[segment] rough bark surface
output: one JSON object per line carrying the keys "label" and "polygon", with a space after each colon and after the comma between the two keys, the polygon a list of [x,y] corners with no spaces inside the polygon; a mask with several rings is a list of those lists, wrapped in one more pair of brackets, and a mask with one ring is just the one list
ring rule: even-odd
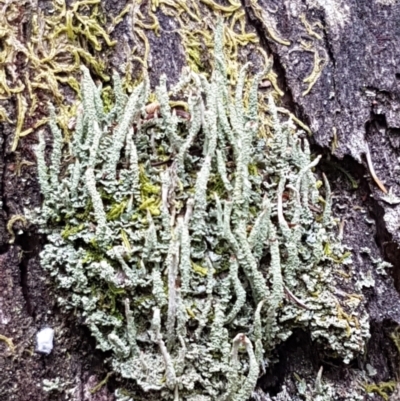
{"label": "rough bark surface", "polygon": [[[290,395],[296,392],[293,375],[315,378],[320,367],[324,365],[324,375],[345,387],[354,369],[363,369],[368,363],[376,369],[375,382],[397,380],[399,372],[399,357],[389,335],[400,322],[400,251],[400,205],[391,204],[381,199],[383,193],[371,178],[365,155],[369,150],[376,173],[385,186],[400,197],[400,2],[385,0],[260,0],[259,4],[275,25],[279,36],[293,43],[289,47],[276,42],[251,7],[251,1],[243,0],[242,5],[261,42],[267,51],[273,54],[275,69],[285,95],[284,100],[288,108],[309,125],[313,132],[314,151],[326,155],[321,167],[327,174],[332,184],[335,201],[334,214],[344,222],[344,242],[353,248],[354,270],[346,273],[360,277],[372,272],[376,285],[363,290],[370,316],[371,339],[364,355],[347,366],[337,360],[322,360],[316,347],[305,332],[297,332],[278,349],[279,363],[272,366],[258,384],[265,394],[276,395],[285,384]],[[36,175],[35,158],[32,147],[36,142],[35,134],[24,138],[15,153],[9,151],[15,127],[11,124],[2,123],[0,163],[0,184],[2,207],[0,214],[0,334],[12,339],[15,350],[4,341],[0,341],[0,400],[55,400],[113,401],[113,378],[95,394],[89,391],[108,375],[103,355],[95,350],[95,344],[78,320],[59,312],[49,278],[41,269],[38,257],[43,241],[34,228],[19,221],[8,231],[7,223],[13,215],[23,215],[25,206],[39,205],[40,197]],[[175,82],[185,62],[179,35],[174,32],[175,22],[160,14],[160,36],[149,34],[151,47],[149,73],[153,87],[157,83],[160,73],[166,73],[170,82]],[[46,326],[55,328],[55,348],[48,357],[34,352],[35,335],[39,329]],[[378,274],[373,268],[370,257],[362,253],[363,246],[370,248],[372,257],[386,259],[394,265],[387,275]],[[43,379],[61,377],[61,383],[74,391],[45,394],[42,388]],[[304,95],[307,85],[303,82],[313,69],[316,51],[321,59],[322,72],[309,93]],[[127,18],[113,33],[115,39],[124,38],[132,46],[132,26]],[[103,5],[108,14],[117,16],[126,4],[115,0],[106,0]],[[124,62],[120,55],[120,41],[112,52],[105,54],[111,66],[117,68]],[[310,24],[320,23],[317,37],[309,36],[300,18],[303,13]],[[358,183],[356,189],[342,169],[346,170]],[[12,117],[15,105],[9,101],[8,112]],[[306,50],[300,46],[302,38],[311,46]],[[378,395],[366,395],[365,400],[381,399]],[[31,161],[19,170],[21,160]],[[11,232],[17,234],[14,243]]]}

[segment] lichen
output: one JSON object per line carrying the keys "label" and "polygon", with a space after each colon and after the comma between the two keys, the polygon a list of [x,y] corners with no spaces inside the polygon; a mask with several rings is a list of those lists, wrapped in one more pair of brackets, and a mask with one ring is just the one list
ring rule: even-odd
{"label": "lichen", "polygon": [[43,379],[42,384],[43,391],[46,393],[59,392],[63,392],[65,387],[67,383],[63,383],[59,376],[56,378],[52,380],[47,379]]}
{"label": "lichen", "polygon": [[[48,240],[41,254],[41,264],[50,273],[58,287],[60,305],[81,314],[95,339],[99,349],[110,352],[112,369],[123,378],[128,379],[147,394],[145,399],[244,400],[250,397],[266,360],[280,342],[285,341],[297,327],[309,330],[313,339],[324,345],[326,354],[340,357],[347,363],[363,350],[369,331],[367,317],[360,303],[348,305],[334,289],[338,281],[334,267],[339,263],[351,263],[344,246],[336,238],[328,181],[324,178],[324,193],[320,190],[314,168],[320,159],[311,154],[307,140],[291,121],[280,118],[273,97],[268,97],[268,114],[260,114],[258,92],[260,80],[270,73],[271,62],[246,85],[248,65],[241,67],[235,89],[229,81],[224,53],[224,30],[221,22],[216,29],[214,67],[210,79],[187,68],[174,89],[174,96],[188,103],[190,118],[181,118],[171,106],[164,76],[154,94],[160,106],[159,113],[146,115],[146,103],[155,101],[146,78],[133,89],[129,98],[123,95],[119,78],[114,75],[115,106],[108,112],[88,70],[83,67],[82,88],[82,108],[79,112],[71,146],[64,147],[53,115],[51,125],[53,148],[50,167],[45,162],[47,136],[42,132],[37,152],[39,180],[44,199],[37,221]],[[260,132],[265,118],[270,121],[272,135],[266,137]],[[218,191],[214,191],[217,177],[221,184]],[[120,390],[120,399],[130,399]]]}
{"label": "lichen", "polygon": [[[336,382],[326,377],[323,377],[323,369],[321,366],[315,379],[310,383],[306,379],[301,377],[296,373],[293,374],[297,390],[297,395],[296,400],[313,401],[333,401],[337,400],[350,401],[363,401],[365,398],[364,390],[359,383],[364,374],[359,371],[355,371],[350,374],[345,385],[343,382]],[[284,390],[271,400],[277,401],[286,400],[288,401],[292,399],[287,393],[285,384],[282,386]]]}

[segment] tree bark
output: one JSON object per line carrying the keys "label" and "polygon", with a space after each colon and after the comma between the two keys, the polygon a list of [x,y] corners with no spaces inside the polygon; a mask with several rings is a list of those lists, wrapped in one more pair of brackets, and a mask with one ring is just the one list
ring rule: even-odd
{"label": "tree bark", "polygon": [[[397,380],[399,372],[399,354],[390,336],[400,323],[400,205],[389,203],[382,189],[391,189],[393,194],[400,196],[400,9],[400,3],[395,0],[259,0],[257,9],[252,0],[241,0],[249,29],[253,30],[267,53],[272,54],[279,84],[284,93],[282,104],[309,126],[312,132],[313,152],[325,155],[319,168],[327,174],[334,194],[334,214],[343,224],[343,242],[353,249],[353,270],[349,273],[356,281],[372,275],[374,285],[363,289],[363,296],[370,318],[371,337],[364,354],[347,365],[339,360],[327,360],[321,357],[321,351],[306,332],[296,332],[277,349],[278,362],[271,365],[259,382],[258,399],[298,399],[295,374],[314,384],[319,368],[324,367],[323,376],[339,387],[357,386],[356,381],[371,366],[377,373],[370,378],[375,383]],[[2,126],[0,168],[1,211],[0,218],[0,399],[21,401],[50,400],[113,401],[114,376],[94,394],[90,391],[106,377],[109,370],[104,360],[108,357],[97,350],[88,330],[71,314],[67,315],[59,309],[49,275],[42,270],[39,261],[39,253],[44,242],[34,226],[21,220],[7,226],[13,216],[24,216],[25,209],[40,206],[40,197],[33,146],[38,142],[35,133],[22,138],[16,151],[11,150],[16,125],[3,121]],[[159,37],[152,30],[146,33],[150,44],[149,73],[152,87],[156,86],[161,73],[166,73],[170,83],[176,82],[186,59],[176,21],[158,10],[156,14],[160,24]],[[110,35],[118,44],[102,54],[109,68],[120,70],[125,61],[124,42],[132,47],[136,46],[132,20],[126,16]],[[55,329],[55,348],[49,356],[35,353],[35,334],[46,325]],[[29,26],[35,13],[40,9],[46,12],[50,6],[48,1],[40,0],[36,6],[21,8],[21,40],[29,41]],[[109,18],[118,16],[127,3],[111,0],[102,2],[102,9]],[[15,95],[2,102],[12,121],[16,121],[17,103]],[[60,390],[49,393],[43,392],[43,379],[61,378]],[[386,275],[379,273],[372,261],[380,258],[394,264]],[[382,399],[379,395],[356,390],[367,400]],[[369,157],[382,188],[372,178]],[[16,74],[23,74],[24,65],[16,65]],[[371,249],[370,255],[365,255],[364,248]],[[342,290],[346,292],[345,281]]]}

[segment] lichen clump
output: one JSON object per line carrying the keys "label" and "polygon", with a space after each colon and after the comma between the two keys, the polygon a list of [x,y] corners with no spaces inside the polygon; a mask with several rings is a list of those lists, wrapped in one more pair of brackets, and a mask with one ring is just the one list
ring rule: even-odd
{"label": "lichen clump", "polygon": [[[297,130],[290,120],[281,121],[271,95],[269,99],[269,117],[272,122],[273,137],[259,136],[258,89],[260,79],[268,73],[270,65],[254,77],[248,93],[244,94],[248,65],[241,69],[234,94],[228,80],[223,52],[223,29],[221,23],[215,33],[215,68],[209,80],[188,69],[183,72],[180,82],[168,92],[164,75],[155,93],[158,104],[147,105],[151,90],[146,79],[134,89],[129,98],[124,94],[118,75],[114,76],[115,105],[106,113],[100,96],[101,88],[96,87],[87,69],[83,69],[82,88],[83,101],[77,117],[73,142],[65,144],[53,114],[51,126],[53,142],[49,167],[46,162],[46,139],[41,133],[37,154],[39,179],[44,199],[39,219],[43,231],[47,233],[48,242],[41,254],[41,262],[59,286],[59,304],[77,311],[84,319],[101,350],[110,351],[113,370],[147,393],[146,399],[225,400],[243,401],[251,395],[276,344],[287,339],[296,327],[309,329],[314,339],[326,345],[327,351],[348,361],[361,351],[368,336],[368,324],[359,302],[346,303],[335,291],[334,266],[343,260],[344,247],[335,239],[329,185],[325,178],[323,199],[318,189],[321,184],[312,170],[318,163],[319,157],[313,159],[304,133]],[[187,101],[188,112],[170,105],[170,98]]]}

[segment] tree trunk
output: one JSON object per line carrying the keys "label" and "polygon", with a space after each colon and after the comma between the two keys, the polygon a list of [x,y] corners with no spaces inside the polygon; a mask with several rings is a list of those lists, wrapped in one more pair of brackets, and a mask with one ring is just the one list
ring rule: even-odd
{"label": "tree trunk", "polygon": [[[368,312],[371,336],[363,355],[346,365],[339,359],[327,359],[307,332],[297,331],[276,350],[277,361],[271,362],[265,375],[259,379],[256,397],[261,400],[300,400],[297,375],[311,387],[316,385],[318,371],[323,367],[322,377],[335,391],[335,400],[382,400],[378,390],[364,391],[364,384],[397,381],[399,370],[399,351],[391,337],[400,323],[400,250],[400,205],[396,198],[400,193],[399,165],[400,129],[400,3],[396,0],[242,0],[241,10],[245,11],[247,30],[256,35],[263,49],[272,56],[278,84],[283,93],[280,103],[312,130],[312,152],[324,155],[318,168],[328,176],[334,196],[334,214],[342,223],[344,243],[352,248],[353,260],[352,270],[346,273],[355,282],[371,278],[371,285],[362,287],[363,302]],[[23,219],[26,210],[41,205],[34,150],[38,129],[20,139],[17,147],[13,149],[19,109],[18,93],[3,93],[1,102],[10,120],[3,117],[0,160],[1,171],[0,258],[0,400],[59,400],[112,401],[117,378],[111,376],[106,385],[97,387],[110,370],[105,360],[108,356],[97,350],[88,330],[72,314],[67,314],[57,306],[57,295],[49,275],[40,267],[39,254],[45,240],[33,225]],[[154,12],[161,26],[157,35],[152,29],[145,30],[149,45],[148,71],[152,88],[157,85],[161,73],[166,73],[169,83],[175,83],[188,59],[178,31],[179,24],[160,7]],[[137,34],[134,14],[128,12],[110,34],[116,45],[98,50],[89,45],[86,50],[105,62],[108,74],[113,68],[123,74],[127,46],[144,52],[143,42]],[[53,6],[51,1],[40,0],[22,3],[15,1],[15,11],[4,6],[3,13],[17,12],[18,16],[7,17],[17,28],[19,41],[25,46],[34,34],[34,21],[48,15]],[[35,69],[33,61],[20,52],[13,59],[4,61],[0,68],[12,82]],[[49,356],[35,352],[35,334],[46,325],[55,329],[54,349]],[[105,0],[99,9],[106,17],[105,27],[124,10],[127,3],[115,0]],[[22,130],[30,128],[47,113],[38,111],[32,118],[26,115]],[[198,5],[207,17],[204,22],[212,26],[213,10],[201,1]],[[43,391],[43,379],[59,381],[57,391]],[[394,383],[388,390],[383,389],[384,399],[399,400]],[[37,95],[41,108],[53,95],[44,90]],[[141,72],[141,63],[133,59],[131,66],[132,76]],[[69,87],[61,85],[60,89],[67,100],[75,96]],[[243,59],[252,60],[250,45],[238,54]],[[392,269],[378,269],[378,258],[392,263]],[[209,69],[209,59],[201,54],[204,70]],[[3,47],[9,46],[5,36],[0,38]],[[227,7],[235,2],[215,1]],[[342,292],[348,293],[344,279]]]}

